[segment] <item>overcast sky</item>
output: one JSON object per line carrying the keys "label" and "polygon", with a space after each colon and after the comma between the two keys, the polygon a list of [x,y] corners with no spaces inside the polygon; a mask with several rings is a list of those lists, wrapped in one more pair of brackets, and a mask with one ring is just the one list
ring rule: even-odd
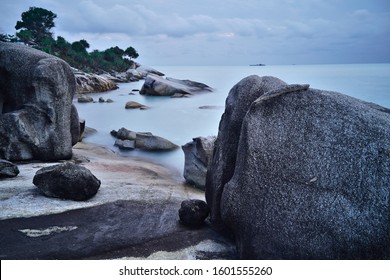
{"label": "overcast sky", "polygon": [[64,1],[46,0],[0,0],[0,33],[15,34],[15,23],[22,18],[20,14],[32,6],[45,8],[57,14],[55,21],[54,36],[64,36],[69,42],[85,39],[91,44],[90,52],[94,49],[102,50],[114,46],[125,48],[132,45],[140,54],[138,61],[143,64],[154,65],[245,65],[258,63],[273,64],[359,63],[390,62],[390,0],[195,0],[68,0]]}

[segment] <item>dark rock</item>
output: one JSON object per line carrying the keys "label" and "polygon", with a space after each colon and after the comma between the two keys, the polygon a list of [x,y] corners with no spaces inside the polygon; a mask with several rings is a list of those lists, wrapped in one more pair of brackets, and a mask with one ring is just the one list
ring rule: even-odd
{"label": "dark rock", "polygon": [[100,103],[104,103],[105,101],[106,100],[102,97],[99,97],[98,102]]}
{"label": "dark rock", "polygon": [[131,150],[135,149],[135,141],[133,140],[123,140],[117,139],[114,145],[118,147],[119,149],[126,150]]}
{"label": "dark rock", "polygon": [[109,98],[105,101],[108,103],[113,103],[114,101],[110,98]]}
{"label": "dark rock", "polygon": [[202,225],[209,214],[209,210],[208,206],[205,201],[194,199],[190,200],[186,200],[181,203],[181,207],[179,210],[179,214],[180,222],[184,225],[194,227],[198,227]]}
{"label": "dark rock", "polygon": [[214,147],[214,143],[216,138],[215,136],[210,136],[206,138],[202,137],[193,138],[193,141],[186,144],[182,146],[183,151],[185,156],[184,177],[187,182],[203,190],[205,190],[206,177],[207,169],[212,158],[213,151]]}
{"label": "dark rock", "polygon": [[149,109],[149,107],[134,101],[130,101],[126,103],[125,108],[128,109],[140,109],[142,110]]}
{"label": "dark rock", "polygon": [[0,158],[14,161],[35,159],[46,160],[53,160],[68,159],[72,156],[71,111],[72,100],[76,89],[74,76],[71,69],[67,63],[60,59],[29,47],[16,44],[0,42],[0,145]]}
{"label": "dark rock", "polygon": [[116,135],[111,134],[121,140],[135,140],[137,136],[136,132],[129,130],[123,127],[121,128],[120,128],[116,134]]}
{"label": "dark rock", "polygon": [[19,174],[19,170],[17,166],[14,164],[8,161],[0,159],[0,179],[3,178],[10,178],[15,177]]}
{"label": "dark rock", "polygon": [[92,97],[84,95],[78,97],[78,102],[81,103],[89,103],[94,102],[94,99]]}
{"label": "dark rock", "polygon": [[42,191],[45,196],[80,201],[88,200],[96,194],[100,186],[100,181],[86,168],[69,162],[62,164],[46,167],[38,170],[33,179],[33,183]]}
{"label": "dark rock", "polygon": [[224,109],[224,106],[217,106],[209,105],[206,105],[198,107],[199,109],[214,110]]}
{"label": "dark rock", "polygon": [[215,223],[229,228],[235,236],[240,257],[247,259],[390,259],[390,236],[389,203],[390,166],[388,160],[390,156],[390,115],[388,109],[333,92],[311,89],[304,85],[288,85],[274,78],[252,76],[238,83],[229,94],[226,109],[221,121],[212,164],[207,175],[207,198]]}
{"label": "dark rock", "polygon": [[162,77],[150,74],[145,79],[145,81],[139,93],[143,95],[164,96],[174,96],[176,97],[180,95],[191,95],[191,94],[203,91],[213,91],[210,87],[204,84],[188,80],[179,80],[171,78],[167,78],[165,79]]}
{"label": "dark rock", "polygon": [[111,130],[110,134],[114,137],[116,137],[117,139],[118,131],[114,130]]}
{"label": "dark rock", "polygon": [[[73,146],[78,142],[81,140],[85,125],[85,120],[80,120],[79,117],[77,109],[74,104],[72,104],[71,109],[71,130],[72,146]],[[84,125],[83,127],[82,123],[83,121]]]}
{"label": "dark rock", "polygon": [[137,133],[136,136],[136,148],[138,148],[149,151],[158,151],[173,150],[178,148],[179,147],[175,144],[164,138],[157,136],[152,135],[148,133],[149,134],[143,133]]}

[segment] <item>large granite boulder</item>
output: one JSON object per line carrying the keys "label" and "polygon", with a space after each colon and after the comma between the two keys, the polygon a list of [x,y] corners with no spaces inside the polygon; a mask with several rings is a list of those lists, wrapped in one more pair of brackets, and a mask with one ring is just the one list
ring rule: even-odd
{"label": "large granite boulder", "polygon": [[221,121],[212,164],[207,175],[206,196],[211,209],[214,224],[228,228],[234,234],[241,259],[390,259],[390,222],[389,218],[390,170],[390,110],[385,108],[334,92],[311,89],[304,85],[289,85],[275,78],[251,76],[243,80],[232,89],[226,102],[227,107]]}
{"label": "large granite boulder", "polygon": [[96,194],[100,186],[101,182],[87,168],[68,162],[62,164],[41,168],[36,174],[33,179],[33,183],[42,191],[44,195],[50,197],[80,201],[88,200]]}
{"label": "large granite boulder", "polygon": [[153,74],[149,74],[145,79],[144,83],[139,93],[143,95],[162,96],[173,96],[178,94],[185,95],[190,95],[194,93],[205,91],[212,91],[212,88],[202,83],[192,81],[188,80],[181,80],[170,78],[164,78]]}
{"label": "large granite boulder", "polygon": [[71,129],[72,99],[76,89],[74,76],[71,69],[67,63],[60,59],[29,47],[16,44],[0,42],[0,158],[14,161],[35,159],[48,160],[55,160],[71,158],[72,153],[72,142]]}
{"label": "large granite boulder", "polygon": [[216,138],[215,136],[211,136],[207,137],[199,137],[193,138],[193,142],[189,142],[182,146],[183,151],[185,156],[185,163],[183,176],[189,184],[193,185],[198,188],[205,190],[206,177],[207,169],[212,158],[213,151],[214,147],[214,143]]}
{"label": "large granite boulder", "polygon": [[76,93],[81,94],[99,92],[103,92],[118,89],[118,87],[114,81],[105,75],[91,74],[86,73],[77,69],[73,68],[73,70],[76,80]]}

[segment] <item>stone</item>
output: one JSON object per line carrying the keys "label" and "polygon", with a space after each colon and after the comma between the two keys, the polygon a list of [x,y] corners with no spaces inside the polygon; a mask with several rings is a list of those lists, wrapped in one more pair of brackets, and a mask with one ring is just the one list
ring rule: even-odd
{"label": "stone", "polygon": [[112,133],[113,136],[121,140],[135,140],[137,136],[136,132],[129,130],[123,127],[116,132],[116,134]]}
{"label": "stone", "polygon": [[19,174],[19,170],[17,166],[14,164],[8,161],[1,159],[0,160],[0,179],[5,178],[10,178],[15,177]]}
{"label": "stone", "polygon": [[110,98],[109,98],[105,101],[108,103],[113,103],[115,101],[113,100]]}
{"label": "stone", "polygon": [[183,225],[191,227],[198,227],[203,225],[205,220],[208,216],[209,214],[209,210],[208,205],[204,201],[196,199],[189,199],[191,200],[186,200],[181,203],[181,206],[179,210],[179,215],[180,221]]}
{"label": "stone", "polygon": [[77,87],[76,92],[79,94],[81,94],[99,92],[103,92],[117,89],[118,87],[115,82],[109,78],[106,77],[106,76],[94,74],[89,74],[81,71],[77,69],[73,68],[73,70],[76,80],[76,85]]}
{"label": "stone", "polygon": [[105,101],[106,100],[102,97],[99,97],[98,102],[100,103],[104,103]]}
{"label": "stone", "polygon": [[94,102],[94,99],[92,97],[85,95],[81,95],[83,96],[79,96],[77,100],[78,100],[79,103],[89,103]]}
{"label": "stone", "polygon": [[82,135],[84,131],[85,125],[85,120],[81,120],[79,117],[77,109],[73,103],[71,106],[71,132],[72,146],[73,146],[82,139]]}
{"label": "stone", "polygon": [[123,140],[117,139],[114,145],[118,147],[119,149],[124,150],[131,150],[135,149],[135,141],[133,140]]}
{"label": "stone", "polygon": [[78,201],[84,201],[93,197],[97,192],[101,183],[87,168],[68,162],[65,163],[42,168],[36,172],[36,174],[33,179],[33,183],[45,196]]}
{"label": "stone", "polygon": [[206,197],[213,216],[212,222],[229,230],[235,237],[240,258],[247,259],[390,259],[389,197],[390,173],[389,159],[390,155],[390,110],[374,104],[365,102],[339,93],[308,88],[308,85],[289,85],[275,78],[253,76],[244,79],[232,89],[228,96],[226,109],[221,121],[212,163],[207,174]]}
{"label": "stone", "polygon": [[214,136],[207,137],[201,137],[193,138],[193,141],[181,146],[185,156],[185,163],[183,176],[189,184],[193,185],[198,188],[205,190],[206,176],[208,167],[212,158],[214,146],[214,144],[216,137]]}
{"label": "stone", "polygon": [[134,101],[128,101],[125,106],[126,109],[139,109],[144,110],[149,108],[149,107]]}
{"label": "stone", "polygon": [[159,136],[155,136],[148,133],[137,133],[136,136],[136,140],[135,144],[137,148],[149,151],[166,151],[173,150],[178,148],[178,146],[170,141],[164,138]]}
{"label": "stone", "polygon": [[[134,70],[142,77],[139,79],[142,79],[151,74],[158,76],[163,76],[165,75],[161,72],[149,66],[144,65],[140,65]],[[129,69],[128,71],[130,71]]]}
{"label": "stone", "polygon": [[165,78],[153,74],[149,74],[145,79],[144,83],[139,93],[143,95],[162,96],[169,96],[182,97],[182,95],[190,95],[194,93],[202,92],[207,91],[213,91],[210,87],[206,85],[201,83],[188,80],[181,80],[170,78],[163,79]]}
{"label": "stone", "polygon": [[27,160],[54,160],[69,159],[72,155],[72,143],[71,126],[77,122],[71,121],[72,101],[76,89],[75,78],[69,65],[61,59],[29,47],[17,44],[0,42],[0,158],[12,161]]}

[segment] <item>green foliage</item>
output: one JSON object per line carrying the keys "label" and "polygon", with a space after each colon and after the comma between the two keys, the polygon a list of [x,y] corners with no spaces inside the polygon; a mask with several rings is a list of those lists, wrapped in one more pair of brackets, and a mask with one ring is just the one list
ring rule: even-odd
{"label": "green foliage", "polygon": [[139,56],[137,52],[133,47],[128,47],[125,51],[117,46],[101,51],[95,50],[90,53],[87,50],[90,46],[88,42],[84,39],[71,43],[59,35],[55,40],[50,30],[55,26],[54,21],[56,14],[43,8],[30,7],[28,11],[23,12],[21,16],[22,20],[17,22],[15,29],[20,31],[16,33],[16,37],[11,35],[4,34],[0,34],[0,41],[11,42],[19,41],[32,46],[50,54],[57,56],[64,60],[72,66],[86,72],[92,72],[96,73],[117,71],[118,72],[126,71],[134,62],[130,59],[134,59]]}
{"label": "green foliage", "polygon": [[[52,33],[49,30],[55,26],[54,19],[58,16],[52,12],[42,8],[30,7],[28,11],[21,13],[21,21],[17,21],[15,28],[17,30],[22,29],[22,31],[26,31],[30,32],[31,37],[30,39],[37,44],[41,44],[45,37],[52,37]],[[22,33],[20,32],[16,34],[20,38],[18,34]],[[20,35],[26,35],[24,33]]]}

